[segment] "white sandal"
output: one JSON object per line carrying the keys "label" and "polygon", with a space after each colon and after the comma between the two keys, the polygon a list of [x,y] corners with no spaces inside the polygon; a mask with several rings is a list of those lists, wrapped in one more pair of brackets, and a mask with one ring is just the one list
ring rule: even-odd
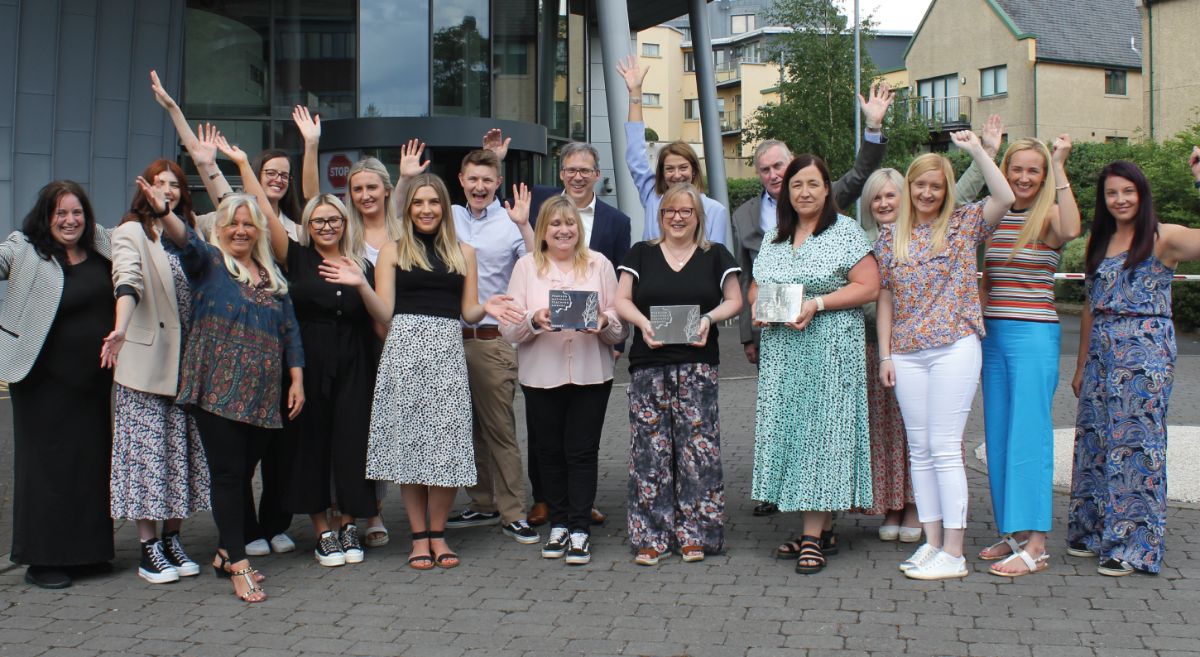
{"label": "white sandal", "polygon": [[[1025,546],[1028,542],[1028,539],[1018,542],[1010,535],[1005,535],[1001,540],[980,551],[979,558],[985,561],[997,561],[1006,559],[1022,551]],[[1010,554],[987,557],[984,553],[1000,547],[1006,545],[1010,548]]]}
{"label": "white sandal", "polygon": [[364,545],[370,548],[378,548],[388,545],[390,538],[389,533],[386,527],[381,524],[367,527],[365,534]]}
{"label": "white sandal", "polygon": [[[989,568],[989,572],[994,575],[1005,577],[1013,578],[1035,573],[1045,570],[1049,567],[1049,554],[1044,552],[1036,559],[1032,557],[1025,550],[1020,549]],[[998,567],[1009,563],[1019,558],[1026,566],[1027,570],[1016,572],[1000,571]]]}

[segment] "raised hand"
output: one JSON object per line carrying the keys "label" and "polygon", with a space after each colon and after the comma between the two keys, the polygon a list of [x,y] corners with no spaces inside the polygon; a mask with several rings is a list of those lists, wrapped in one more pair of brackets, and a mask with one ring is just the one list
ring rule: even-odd
{"label": "raised hand", "polygon": [[482,139],[482,149],[493,151],[501,161],[505,160],[511,140],[511,138],[504,138],[501,129],[497,128],[489,129]]}
{"label": "raised hand", "polygon": [[320,116],[311,114],[307,108],[301,105],[296,105],[291,116],[306,143],[318,143],[321,135]]}
{"label": "raised hand", "polygon": [[111,369],[116,366],[118,357],[125,340],[125,331],[112,330],[103,340],[100,357],[101,367],[107,369]]}
{"label": "raised hand", "polygon": [[984,152],[980,137],[970,130],[953,131],[950,136],[954,144],[965,151],[973,155],[977,152]]}
{"label": "raised hand", "polygon": [[197,166],[215,164],[217,151],[216,138],[220,134],[211,123],[196,124],[196,140],[189,152]]}
{"label": "raised hand", "polygon": [[511,324],[515,324],[524,320],[524,314],[516,304],[512,296],[498,294],[491,297],[484,302],[484,309],[486,313],[501,322]]}
{"label": "raised hand", "polygon": [[619,73],[623,78],[629,91],[633,92],[641,89],[643,81],[647,74],[649,69],[640,67],[637,60],[636,56],[631,55],[618,62],[616,68]]}
{"label": "raised hand", "polygon": [[860,107],[863,113],[867,127],[874,130],[881,129],[887,111],[894,99],[895,94],[886,81],[877,81],[871,85],[868,99],[859,94]]}
{"label": "raised hand", "polygon": [[1058,136],[1052,144],[1051,149],[1052,160],[1055,165],[1064,166],[1070,154],[1073,145],[1071,138],[1066,132]]}
{"label": "raised hand", "polygon": [[344,256],[334,260],[325,259],[318,267],[319,274],[329,283],[357,288],[365,284],[365,277],[361,269],[354,260]]}
{"label": "raised hand", "polygon": [[513,198],[505,201],[504,206],[508,214],[511,221],[518,226],[528,224],[531,204],[532,200],[532,194],[525,183],[519,185],[513,184]]}
{"label": "raised hand", "polygon": [[237,146],[229,144],[224,136],[218,132],[213,138],[213,142],[219,151],[232,161],[239,165],[250,162],[248,155]]}
{"label": "raised hand", "polygon": [[176,102],[163,87],[155,70],[150,70],[151,87],[155,100],[160,106],[169,111],[177,108]]}
{"label": "raised hand", "polygon": [[1189,158],[1189,165],[1196,180],[1200,181],[1200,146],[1194,146],[1191,154]]}
{"label": "raised hand", "polygon": [[431,161],[420,162],[425,148],[424,143],[414,137],[401,147],[401,156],[399,166],[399,172],[401,177],[406,180],[410,179],[426,171],[430,165]]}
{"label": "raised hand", "polygon": [[1001,145],[1003,130],[1003,124],[1000,115],[996,114],[992,114],[987,119],[980,133],[980,138],[983,146],[988,155],[994,159],[998,153]]}
{"label": "raised hand", "polygon": [[157,214],[161,214],[165,212],[168,207],[168,202],[165,195],[165,190],[150,184],[140,174],[135,181],[137,185],[147,198],[153,211]]}

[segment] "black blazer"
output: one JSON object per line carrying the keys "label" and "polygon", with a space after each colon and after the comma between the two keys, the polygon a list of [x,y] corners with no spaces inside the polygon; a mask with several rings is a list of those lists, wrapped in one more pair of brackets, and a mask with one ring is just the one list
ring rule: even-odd
{"label": "black blazer", "polygon": [[[614,268],[620,266],[631,245],[631,221],[629,217],[616,208],[596,198],[595,216],[588,244],[589,248],[604,255],[612,264]],[[552,197],[563,193],[562,189],[548,186],[534,185],[532,189],[532,201],[530,213],[531,227],[535,226],[537,216],[543,202]]]}

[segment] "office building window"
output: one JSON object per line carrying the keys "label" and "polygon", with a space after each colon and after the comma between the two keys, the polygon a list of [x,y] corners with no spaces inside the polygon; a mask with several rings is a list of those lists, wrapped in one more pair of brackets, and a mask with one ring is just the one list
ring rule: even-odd
{"label": "office building window", "polygon": [[754,30],[756,26],[756,16],[752,14],[748,15],[731,15],[731,34],[740,34]]}
{"label": "office building window", "polygon": [[[453,3],[441,2],[433,3],[432,40],[432,69],[433,114],[443,116],[491,117],[491,64],[490,3],[486,0],[459,0]],[[396,40],[394,35],[385,33],[385,39]]]}
{"label": "office building window", "polygon": [[685,120],[698,120],[700,116],[699,102],[698,99],[685,99]]}
{"label": "office building window", "polygon": [[660,46],[656,43],[642,43],[642,55],[648,57],[660,57]]}
{"label": "office building window", "polygon": [[981,70],[981,97],[988,97],[1007,93],[1007,71],[1006,66],[998,66]]}
{"label": "office building window", "polygon": [[1105,93],[1109,95],[1127,95],[1127,90],[1126,70],[1117,70],[1109,69],[1105,71]]}
{"label": "office building window", "polygon": [[411,52],[428,52],[430,36],[428,25],[411,19],[413,15],[429,15],[429,0],[416,0],[401,10],[396,4],[383,0],[359,0],[359,30],[361,51],[358,60],[359,100],[358,115],[364,117],[426,116],[430,114],[429,100],[430,68],[412,64]]}

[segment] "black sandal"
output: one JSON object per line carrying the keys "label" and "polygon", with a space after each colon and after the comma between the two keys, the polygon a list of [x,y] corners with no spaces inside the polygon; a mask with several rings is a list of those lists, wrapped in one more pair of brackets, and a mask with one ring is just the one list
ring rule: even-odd
{"label": "black sandal", "polygon": [[839,535],[831,529],[822,531],[820,537],[820,546],[821,550],[825,556],[831,556],[839,553]]}
{"label": "black sandal", "polygon": [[[408,559],[408,564],[410,568],[422,571],[429,570],[434,567],[434,560],[432,554],[422,555],[413,556]],[[414,532],[411,536],[414,543],[418,541],[430,539],[431,532]]]}
{"label": "black sandal", "polygon": [[803,536],[798,536],[783,543],[776,548],[774,556],[778,559],[792,559],[798,557],[802,550],[801,545]]}
{"label": "black sandal", "polygon": [[[459,566],[461,561],[456,553],[451,551],[439,554],[433,559],[433,563],[438,567],[445,569],[449,569]],[[445,531],[431,531],[426,533],[429,539],[444,539]],[[453,563],[447,565],[445,562],[453,559]],[[433,547],[431,542],[430,548],[431,554],[433,551]]]}
{"label": "black sandal", "polygon": [[826,559],[820,548],[820,537],[805,535],[800,538],[800,551],[795,568],[795,573],[807,575],[819,573],[826,565]]}

